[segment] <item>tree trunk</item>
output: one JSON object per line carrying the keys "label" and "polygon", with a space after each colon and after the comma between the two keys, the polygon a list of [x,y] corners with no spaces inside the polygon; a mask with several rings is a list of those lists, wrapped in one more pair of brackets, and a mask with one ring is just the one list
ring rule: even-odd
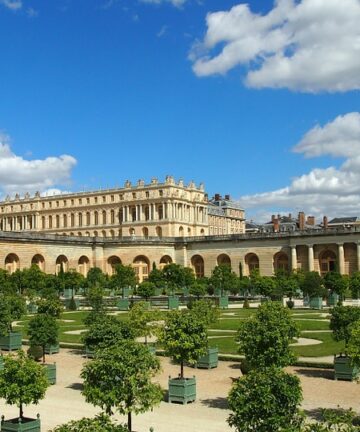
{"label": "tree trunk", "polygon": [[128,431],[131,432],[132,430],[132,413],[130,412],[128,412]]}
{"label": "tree trunk", "polygon": [[184,363],[185,362],[181,361],[181,368],[180,377],[183,378],[184,378]]}
{"label": "tree trunk", "polygon": [[43,364],[45,364],[45,346],[42,347],[43,351]]}
{"label": "tree trunk", "polygon": [[19,414],[20,418],[23,418],[23,406],[22,402],[20,402],[19,409]]}

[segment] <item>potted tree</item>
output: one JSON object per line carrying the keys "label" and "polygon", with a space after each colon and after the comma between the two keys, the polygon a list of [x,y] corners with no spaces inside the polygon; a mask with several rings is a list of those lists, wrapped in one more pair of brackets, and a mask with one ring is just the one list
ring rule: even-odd
{"label": "potted tree", "polygon": [[85,365],[81,373],[84,383],[83,394],[87,402],[104,409],[105,413],[109,415],[116,411],[123,415],[127,415],[127,425],[128,431],[132,431],[132,413],[136,414],[145,412],[154,406],[159,404],[163,397],[161,387],[157,384],[153,383],[152,379],[160,369],[160,363],[156,356],[152,355],[145,346],[134,341],[128,340],[122,340],[117,346],[113,346],[100,351],[95,359]]}
{"label": "potted tree", "polygon": [[111,432],[128,432],[128,428],[122,425],[114,423],[109,416],[102,413],[94,418],[83,418],[79,420],[69,422],[56,427],[52,432],[104,432],[102,431]]}
{"label": "potted tree", "polygon": [[2,417],[1,424],[1,432],[40,432],[40,419],[38,415],[36,419],[25,417],[23,413],[23,405],[36,404],[44,398],[46,390],[49,384],[44,368],[33,360],[29,358],[21,350],[17,353],[17,357],[7,356],[4,360],[4,367],[0,374],[0,397],[5,399],[6,403],[12,405],[17,405],[19,409],[19,417],[7,420]]}
{"label": "potted tree", "polygon": [[137,280],[136,276],[135,271],[131,266],[125,266],[121,264],[116,264],[114,270],[115,268],[115,273],[111,276],[109,286],[116,291],[121,290],[121,298],[118,302],[118,310],[129,310],[129,298],[130,290],[136,286]]}
{"label": "potted tree", "polygon": [[159,340],[166,352],[175,362],[180,363],[180,375],[176,378],[169,378],[169,391],[168,402],[180,402],[185,404],[196,400],[196,382],[195,377],[189,378],[184,378],[184,366],[186,362],[193,366],[197,362],[199,358],[206,354],[207,344],[207,339],[206,326],[204,321],[193,315],[187,310],[180,311],[172,311],[167,314],[164,327],[159,331]]}
{"label": "potted tree", "polygon": [[357,365],[352,363],[350,358],[347,353],[352,327],[360,318],[360,307],[342,306],[333,307],[330,312],[331,316],[330,321],[330,328],[333,332],[333,338],[337,341],[345,341],[345,352],[334,356],[334,364],[335,380],[346,380],[351,381],[357,377],[359,373],[359,369]]}
{"label": "potted tree", "polygon": [[135,334],[135,337],[143,337],[145,345],[147,346],[150,352],[154,353],[156,352],[156,348],[154,344],[148,344],[148,338],[152,336],[156,331],[159,327],[159,323],[158,323],[161,318],[161,313],[155,309],[149,310],[143,301],[140,301],[131,308],[129,312],[129,322]]}
{"label": "potted tree", "polygon": [[10,295],[6,296],[2,295],[0,297],[0,349],[10,351],[17,350],[21,348],[22,342],[22,336],[21,332],[14,332],[12,326],[12,321],[20,319],[22,315],[26,313],[26,304],[23,298],[19,295]]}
{"label": "potted tree", "polygon": [[[202,320],[207,328],[218,320],[219,316],[219,310],[217,306],[213,304],[212,300],[196,300],[191,305],[191,314],[196,317],[196,319]],[[196,366],[198,368],[204,368],[209,369],[218,367],[218,347],[207,347],[207,351],[205,355],[201,356],[197,361]]]}
{"label": "potted tree", "polygon": [[220,308],[224,309],[228,308],[229,303],[228,299],[228,295],[226,293],[232,289],[232,287],[239,285],[239,280],[236,274],[232,270],[230,265],[219,265],[214,268],[210,281],[215,289],[215,293],[218,297],[218,304]]}
{"label": "potted tree", "polygon": [[179,305],[179,296],[175,295],[178,290],[182,289],[189,286],[193,283],[194,279],[194,274],[192,269],[184,267],[178,264],[172,263],[166,265],[163,269],[163,277],[169,294],[168,301],[168,309],[178,309]]}
{"label": "potted tree", "polygon": [[149,300],[155,293],[155,286],[152,282],[144,281],[137,287],[137,294],[141,297],[145,299],[144,304],[149,310],[151,304]]}
{"label": "potted tree", "polygon": [[325,295],[326,291],[323,285],[323,281],[321,277],[318,272],[313,271],[311,272],[306,272],[301,282],[301,289],[304,295],[309,297],[309,304],[310,308],[315,309],[322,309],[322,302]]}
{"label": "potted tree", "polygon": [[43,366],[45,367],[48,379],[50,384],[56,384],[56,363],[52,364],[46,364],[45,361],[46,347],[49,347],[58,345],[58,340],[59,326],[55,318],[52,316],[44,314],[37,314],[29,321],[28,332],[30,346],[39,346],[42,348],[43,356]]}
{"label": "potted tree", "polygon": [[[62,303],[58,298],[51,297],[49,298],[39,300],[37,304],[38,308],[38,314],[45,314],[54,318],[59,319],[63,310]],[[44,353],[51,355],[59,353],[60,349],[59,340],[54,344],[46,344],[45,347]]]}
{"label": "potted tree", "polygon": [[324,278],[324,285],[328,292],[328,306],[336,306],[339,302],[342,302],[344,294],[347,289],[349,285],[348,277],[346,277],[335,271],[332,271],[325,274]]}

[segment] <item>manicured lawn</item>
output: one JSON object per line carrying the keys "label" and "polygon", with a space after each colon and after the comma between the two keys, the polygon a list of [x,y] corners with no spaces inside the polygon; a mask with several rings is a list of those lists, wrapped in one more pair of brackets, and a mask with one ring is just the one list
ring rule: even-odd
{"label": "manicured lawn", "polygon": [[304,346],[293,347],[294,352],[299,356],[312,357],[316,357],[327,356],[337,354],[344,351],[344,342],[336,342],[333,338],[331,333],[302,333],[302,337],[320,340],[324,343],[318,345]]}
{"label": "manicured lawn", "polygon": [[300,331],[307,330],[329,330],[329,321],[310,320],[298,320],[294,319]]}

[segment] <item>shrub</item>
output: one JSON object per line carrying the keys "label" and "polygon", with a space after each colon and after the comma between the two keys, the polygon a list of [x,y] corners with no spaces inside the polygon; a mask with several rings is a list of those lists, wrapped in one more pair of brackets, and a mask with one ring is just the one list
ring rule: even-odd
{"label": "shrub", "polygon": [[37,345],[33,345],[28,348],[27,353],[28,357],[32,358],[33,360],[38,361],[43,357],[43,349],[41,346]]}
{"label": "shrub", "polygon": [[245,299],[243,303],[243,308],[246,309],[250,309],[250,304],[248,299]]}
{"label": "shrub", "polygon": [[83,418],[79,420],[75,421],[71,421],[65,424],[59,426],[54,429],[53,428],[53,432],[128,432],[128,428],[124,426],[113,423],[109,417],[103,414],[101,414],[93,418]]}
{"label": "shrub", "polygon": [[294,304],[295,304],[293,300],[288,300],[286,303],[286,304],[289,309],[293,309],[294,308]]}
{"label": "shrub", "polygon": [[72,297],[69,302],[68,309],[68,310],[72,311],[76,311],[77,309],[77,307],[74,297]]}

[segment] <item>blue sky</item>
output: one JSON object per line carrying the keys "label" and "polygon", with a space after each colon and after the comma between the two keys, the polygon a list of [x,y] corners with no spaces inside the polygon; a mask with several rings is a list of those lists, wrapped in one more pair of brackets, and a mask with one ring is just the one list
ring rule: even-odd
{"label": "blue sky", "polygon": [[[360,31],[357,27],[360,17],[360,0],[307,0],[249,1],[247,6],[240,1],[220,0],[109,0],[0,0],[0,50],[1,54],[0,105],[0,187],[1,195],[36,191],[95,189],[122,185],[126,179],[134,181],[171,174],[186,181],[204,182],[208,193],[229,193],[243,204],[249,217],[265,219],[273,212],[304,210],[317,215],[359,214],[360,181],[357,176],[360,171]],[[326,37],[330,28],[335,42]]]}

